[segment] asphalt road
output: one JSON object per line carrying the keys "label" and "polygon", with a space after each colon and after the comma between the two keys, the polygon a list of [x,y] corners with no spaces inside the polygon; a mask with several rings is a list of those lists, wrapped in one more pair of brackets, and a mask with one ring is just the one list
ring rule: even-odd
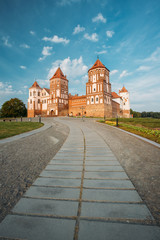
{"label": "asphalt road", "polygon": [[24,138],[11,142],[5,143],[0,145],[0,223],[4,218],[6,216],[28,188],[35,180],[48,163],[53,157],[61,147],[69,133],[69,128],[63,124],[55,122],[52,118],[48,118],[43,121],[53,124],[51,125],[53,126],[46,130],[28,137]]}

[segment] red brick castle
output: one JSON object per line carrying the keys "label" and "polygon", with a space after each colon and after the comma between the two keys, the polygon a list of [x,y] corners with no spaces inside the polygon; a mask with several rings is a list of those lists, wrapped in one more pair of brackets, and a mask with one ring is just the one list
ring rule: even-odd
{"label": "red brick castle", "polygon": [[98,58],[95,63],[88,71],[88,81],[86,84],[86,95],[81,96],[68,94],[68,82],[67,78],[63,73],[59,67],[53,76],[50,80],[50,89],[45,88],[41,88],[36,81],[34,83],[30,89],[29,87],[28,112],[28,117],[34,117],[38,115],[45,116],[64,116],[68,115],[73,116],[81,116],[82,114],[86,116],[103,117],[111,118],[112,117],[123,117],[130,118],[130,108],[129,93],[124,86],[119,92],[119,96],[116,92],[111,92],[111,84],[109,78],[109,70],[103,65]]}

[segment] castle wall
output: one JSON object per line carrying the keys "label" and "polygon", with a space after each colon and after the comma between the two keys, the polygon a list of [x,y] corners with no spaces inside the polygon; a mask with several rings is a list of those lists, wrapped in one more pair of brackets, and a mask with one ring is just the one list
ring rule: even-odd
{"label": "castle wall", "polygon": [[130,118],[130,110],[124,110],[122,111],[123,113],[123,118]]}
{"label": "castle wall", "polygon": [[70,96],[69,99],[69,110],[68,112],[69,116],[82,116],[82,109],[83,111],[83,115],[86,115],[86,96],[84,95],[80,96]]}
{"label": "castle wall", "polygon": [[119,118],[121,114],[120,111],[120,104],[112,100],[112,117],[115,118],[118,116]]}

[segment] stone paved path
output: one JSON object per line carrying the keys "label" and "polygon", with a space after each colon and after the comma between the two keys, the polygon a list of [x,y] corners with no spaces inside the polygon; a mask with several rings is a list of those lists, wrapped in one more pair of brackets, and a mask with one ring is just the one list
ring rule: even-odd
{"label": "stone paved path", "polygon": [[129,240],[143,240],[141,239],[149,240],[160,239],[160,228],[155,226],[155,222],[150,212],[140,197],[123,169],[110,149],[99,135],[83,125],[75,122],[58,120],[70,126],[70,132],[69,136],[61,149],[51,161],[33,184],[13,209],[11,214],[7,216],[0,225],[0,235],[2,239],[29,239],[38,240],[45,239],[66,240],[73,239],[86,240],[90,239],[95,240]]}

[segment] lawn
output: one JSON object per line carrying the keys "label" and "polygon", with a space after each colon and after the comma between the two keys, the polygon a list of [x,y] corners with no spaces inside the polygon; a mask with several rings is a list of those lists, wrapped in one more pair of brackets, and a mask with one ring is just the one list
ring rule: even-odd
{"label": "lawn", "polygon": [[[131,119],[123,118],[119,118],[118,121],[119,125],[118,127],[125,130],[141,136],[149,139],[158,143],[160,143],[160,119],[148,118],[129,118]],[[105,121],[99,121],[109,125],[116,126],[116,119],[114,118],[112,119],[108,119]]]}
{"label": "lawn", "polygon": [[0,139],[6,138],[9,137],[16,135],[33,130],[39,128],[43,126],[43,123],[33,122],[0,122]]}

